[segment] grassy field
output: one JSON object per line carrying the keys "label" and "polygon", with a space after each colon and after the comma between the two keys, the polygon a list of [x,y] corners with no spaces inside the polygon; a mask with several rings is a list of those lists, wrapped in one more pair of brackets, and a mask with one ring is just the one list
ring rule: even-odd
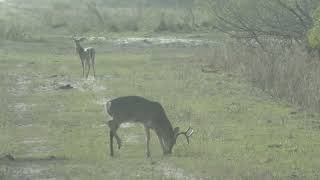
{"label": "grassy field", "polygon": [[[80,61],[75,54],[71,40],[49,40],[36,43],[23,43],[3,41],[0,46],[0,179],[12,180],[19,179],[136,179],[318,179],[320,175],[320,163],[319,154],[320,150],[319,135],[320,123],[318,115],[302,112],[284,102],[273,99],[257,89],[252,87],[240,75],[229,73],[202,73],[200,69],[203,54],[209,53],[210,49],[153,47],[147,48],[113,46],[102,42],[90,44],[97,49],[97,80],[81,78],[81,70]],[[140,95],[159,102],[163,105],[173,125],[185,129],[190,125],[196,130],[188,146],[183,138],[179,139],[171,156],[163,156],[156,136],[152,132],[151,149],[151,158],[145,158],[144,129],[138,125],[119,128],[119,134],[124,142],[121,150],[117,150],[114,158],[109,157],[109,144],[107,122],[110,118],[104,112],[103,103],[108,99],[127,95]],[[58,88],[69,83],[74,89],[64,90]],[[12,155],[15,160],[9,160],[8,154]]]}

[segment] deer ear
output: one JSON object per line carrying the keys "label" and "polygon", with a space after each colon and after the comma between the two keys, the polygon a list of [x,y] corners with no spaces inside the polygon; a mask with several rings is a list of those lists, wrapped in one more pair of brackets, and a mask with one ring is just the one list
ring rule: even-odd
{"label": "deer ear", "polygon": [[174,130],[174,135],[176,136],[179,132],[179,127],[175,127]]}
{"label": "deer ear", "polygon": [[87,39],[85,37],[81,37],[79,40],[79,41],[83,41]]}

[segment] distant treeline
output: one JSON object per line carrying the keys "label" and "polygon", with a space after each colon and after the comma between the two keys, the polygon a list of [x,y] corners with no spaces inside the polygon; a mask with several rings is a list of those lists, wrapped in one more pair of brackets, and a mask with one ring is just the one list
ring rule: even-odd
{"label": "distant treeline", "polygon": [[29,1],[23,0],[10,0],[13,2],[18,4],[22,4],[31,6],[36,7],[43,5],[58,3],[71,3],[75,4],[76,7],[77,5],[78,4],[89,3],[93,2],[100,6],[105,6],[119,8],[127,8],[139,6],[143,5],[145,7],[164,7],[162,8],[171,7],[190,7],[194,4],[195,0],[27,0]]}
{"label": "distant treeline", "polygon": [[146,6],[167,7],[174,7],[172,6],[181,7],[192,6],[193,0],[100,0],[96,2],[102,5],[105,5],[113,7],[130,7],[142,4]]}

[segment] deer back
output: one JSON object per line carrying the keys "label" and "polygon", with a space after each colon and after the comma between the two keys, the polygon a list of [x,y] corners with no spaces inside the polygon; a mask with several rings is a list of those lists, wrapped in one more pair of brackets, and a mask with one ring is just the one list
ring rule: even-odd
{"label": "deer back", "polygon": [[157,131],[161,130],[172,131],[172,126],[168,119],[162,106],[160,103],[148,100],[142,97],[136,96],[126,96],[124,97],[120,97],[112,100],[108,102],[106,107],[108,114],[114,118],[114,119],[120,123],[127,122],[138,122],[144,124],[144,125]]}

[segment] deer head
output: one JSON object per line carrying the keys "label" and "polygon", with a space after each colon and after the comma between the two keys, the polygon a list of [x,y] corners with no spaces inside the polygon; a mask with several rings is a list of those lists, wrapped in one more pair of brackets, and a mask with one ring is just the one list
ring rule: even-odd
{"label": "deer head", "polygon": [[163,150],[164,154],[171,154],[172,152],[173,147],[176,143],[177,138],[181,135],[184,135],[186,138],[188,145],[189,143],[189,139],[192,135],[194,131],[190,126],[186,131],[182,132],[179,132],[180,127],[175,127],[172,133],[167,133],[160,137],[159,136],[159,140],[162,139],[163,145]]}
{"label": "deer head", "polygon": [[75,35],[73,35],[72,38],[73,41],[76,42],[83,42],[81,41],[86,40],[86,38],[84,37],[78,37]]}

